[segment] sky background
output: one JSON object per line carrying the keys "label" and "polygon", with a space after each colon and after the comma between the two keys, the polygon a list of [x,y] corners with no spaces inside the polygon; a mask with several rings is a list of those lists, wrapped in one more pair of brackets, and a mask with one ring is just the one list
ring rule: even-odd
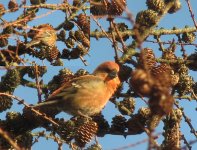
{"label": "sky background", "polygon": [[[59,70],[66,67],[70,69],[74,72],[82,67],[90,72],[92,72],[97,65],[105,61],[110,60],[114,60],[114,51],[108,39],[102,39],[96,40],[91,37],[91,41],[90,56],[85,57],[89,65],[85,67],[80,60],[76,60],[72,61],[64,60],[64,66],[60,67],[56,67],[50,66],[47,61],[37,63],[48,65],[48,69],[47,73],[43,76],[44,83],[48,83],[53,77],[53,76],[58,74]],[[175,25],[178,28],[184,28],[186,25],[193,26],[189,11],[185,0],[181,0],[182,6],[181,10],[174,14],[168,14],[159,22],[158,28],[163,27],[168,29],[172,29]],[[110,150],[135,143],[148,138],[144,133],[140,135],[136,135],[128,136],[126,139],[122,136],[107,135],[104,137],[98,139],[104,150]],[[37,101],[37,90],[26,87],[19,86],[13,94],[20,97],[30,104],[35,104]],[[186,100],[183,100],[180,105],[184,107],[185,114],[191,118],[194,128],[197,129],[196,113],[195,108],[197,107],[196,102],[190,102]],[[127,6],[134,17],[139,11],[147,9],[145,2],[145,0],[127,0]],[[57,144],[51,140],[47,140],[43,138],[40,138],[38,143],[33,146],[33,150],[48,149],[50,150],[57,149]],[[119,114],[114,105],[109,102],[103,111],[102,111],[106,119],[110,122],[114,115]],[[48,16],[44,18],[46,22],[50,22],[55,26],[63,20],[65,16],[57,11]],[[182,119],[181,126],[181,131],[185,136],[188,141],[196,139],[194,135],[190,133],[190,129],[186,123]],[[5,113],[9,111],[21,111],[24,107],[21,105],[17,105],[15,101],[15,103],[11,109],[7,111],[0,114],[0,119],[3,119],[5,117]],[[144,43],[142,47],[148,47],[153,48],[157,56],[161,56],[161,54],[158,50],[158,45],[151,43]],[[197,0],[190,0],[192,5],[193,11],[197,19]],[[136,98],[136,108],[135,113],[141,107],[146,105],[140,100]],[[136,149],[143,150],[147,148],[147,141],[146,143],[140,144],[135,147],[128,149]],[[4,20],[5,19],[11,20],[17,16],[17,14],[14,13],[3,16]],[[160,38],[164,41],[171,41],[176,36],[163,36]],[[31,26],[36,25],[43,23],[43,18],[32,21]],[[185,48],[188,54],[192,53],[196,50],[190,46],[186,46]],[[99,21],[106,30],[109,27],[108,22],[99,20]],[[163,124],[162,121],[156,129],[156,133],[162,132]],[[130,22],[122,19],[117,19],[116,22],[124,22],[131,28]],[[93,30],[97,27],[93,20],[91,23],[91,30]],[[69,120],[69,116],[63,113],[59,115],[59,116]],[[56,3],[60,0],[48,0],[47,3]],[[195,81],[197,81],[196,73],[192,72],[190,75],[194,77]],[[64,46],[62,43],[58,43],[59,48],[63,50]],[[0,0],[0,3],[6,4],[8,0]],[[0,76],[4,74],[6,70],[0,70]],[[158,142],[161,143],[164,137],[160,136]],[[179,49],[181,48],[177,46],[177,51],[178,55],[181,55]],[[42,10],[38,13],[42,14],[48,11]],[[197,149],[197,144],[194,144],[192,149]],[[65,144],[63,149],[69,149]],[[132,42],[130,38],[127,42],[128,43]],[[14,43],[14,39],[10,39]],[[152,40],[152,37],[148,38]],[[193,42],[197,44],[197,41]],[[42,129],[36,129],[39,130],[44,130]],[[19,0],[16,2],[20,2]]]}

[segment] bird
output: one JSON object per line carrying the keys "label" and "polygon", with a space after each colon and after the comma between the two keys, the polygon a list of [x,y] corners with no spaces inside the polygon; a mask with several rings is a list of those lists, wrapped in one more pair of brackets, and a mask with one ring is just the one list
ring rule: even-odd
{"label": "bird", "polygon": [[93,73],[89,75],[85,75],[72,79],[71,81],[61,85],[61,87],[60,87],[51,94],[48,99],[34,106],[35,109],[44,110],[44,109],[48,111],[53,110],[55,109],[58,113],[62,111],[74,116],[78,116],[89,117],[96,114],[100,113],[109,100],[111,96],[115,93],[120,84],[120,80],[118,76],[119,72],[119,65],[116,63],[112,61],[108,61],[101,64],[95,69]]}
{"label": "bird", "polygon": [[53,27],[49,24],[42,24],[36,27],[31,30],[30,30],[29,34],[30,35],[28,36],[32,38],[32,42],[31,40],[30,42],[26,44],[26,48],[28,48],[32,46],[35,46],[40,44],[44,44],[46,46],[50,47],[54,47],[56,43],[57,37],[56,32]]}

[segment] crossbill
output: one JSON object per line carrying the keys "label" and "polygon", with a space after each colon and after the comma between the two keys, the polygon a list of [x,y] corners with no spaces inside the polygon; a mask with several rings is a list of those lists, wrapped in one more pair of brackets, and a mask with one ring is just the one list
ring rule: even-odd
{"label": "crossbill", "polygon": [[41,44],[43,44],[50,47],[54,47],[56,43],[57,37],[56,32],[52,26],[48,24],[43,24],[38,26],[34,28],[33,28],[29,34],[29,37],[33,38],[32,39],[32,41],[26,44],[26,48],[30,48],[29,47]]}
{"label": "crossbill", "polygon": [[95,69],[92,75],[85,75],[75,78],[69,82],[68,82],[64,84],[58,89],[51,94],[47,100],[34,106],[35,109],[44,110],[44,109],[49,111],[50,109],[53,110],[58,110],[58,112],[64,111],[65,112],[74,116],[80,115],[83,116],[91,116],[100,112],[114,93],[119,85],[120,85],[120,81],[118,76],[119,70],[119,66],[115,62],[109,61],[101,64]]}

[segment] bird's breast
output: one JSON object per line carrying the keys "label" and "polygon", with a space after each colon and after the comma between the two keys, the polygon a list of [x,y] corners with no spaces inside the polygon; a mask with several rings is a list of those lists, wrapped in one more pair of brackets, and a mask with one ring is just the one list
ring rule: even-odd
{"label": "bird's breast", "polygon": [[73,106],[77,109],[82,113],[89,116],[100,112],[106,104],[111,96],[111,95],[107,88],[101,88],[97,87],[97,88],[88,89],[83,89],[79,90],[75,98],[72,102],[73,102]]}

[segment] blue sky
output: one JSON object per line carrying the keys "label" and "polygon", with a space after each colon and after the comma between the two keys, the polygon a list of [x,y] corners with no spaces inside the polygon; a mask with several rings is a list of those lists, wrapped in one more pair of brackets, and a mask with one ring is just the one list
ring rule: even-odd
{"label": "blue sky", "polygon": [[[85,57],[90,65],[84,66],[82,62],[79,60],[70,61],[64,60],[64,67],[53,67],[48,65],[50,64],[46,61],[43,62],[48,66],[48,70],[43,79],[46,84],[51,80],[54,75],[58,74],[59,70],[66,67],[70,69],[74,72],[82,67],[90,72],[99,64],[104,61],[110,60],[114,60],[114,51],[108,39],[98,39],[100,40],[91,39],[90,56]],[[167,14],[161,21],[158,28],[163,27],[168,29],[172,29],[175,26],[179,28],[184,28],[185,25],[194,26],[190,16],[187,5],[185,0],[181,0],[182,5],[182,9],[175,14]],[[104,150],[110,150],[137,142],[147,138],[147,135],[143,133],[144,134],[139,135],[135,135],[129,136],[126,139],[122,136],[107,135],[104,137],[98,139]],[[33,104],[37,102],[37,95],[36,90],[25,87],[20,86],[15,92],[14,94],[24,99],[29,103]],[[195,106],[196,108],[196,102],[190,102],[186,100],[182,100],[180,104],[184,109],[185,114],[191,118],[193,125],[195,129],[197,128],[196,115]],[[134,16],[140,11],[146,9],[145,0],[127,0],[128,7]],[[50,150],[57,149],[57,144],[51,140],[46,140],[41,138],[38,143],[33,146],[33,150],[48,149]],[[103,111],[105,118],[110,122],[113,116],[119,113],[113,104],[109,102]],[[52,23],[55,26],[64,19],[64,16],[58,12],[56,12],[46,17],[44,21]],[[196,139],[194,135],[190,133],[190,130],[187,124],[182,119],[181,126],[181,131],[185,136],[188,141]],[[150,43],[144,43],[142,47],[150,47],[154,49],[157,56],[160,56],[161,54],[158,50],[158,45]],[[191,2],[194,13],[197,19],[197,0],[191,0]],[[147,148],[148,142],[129,149],[136,149],[143,150]],[[21,111],[23,107],[18,105],[16,103],[9,111]],[[137,99],[136,102],[136,112],[141,106],[146,106],[141,100]],[[195,51],[193,47],[185,46],[186,50],[188,54],[192,53]],[[162,40],[167,41],[177,37],[173,36],[162,36]],[[162,132],[163,124],[162,122],[156,129],[156,133]],[[43,19],[39,19],[35,22],[33,22],[29,25],[33,25],[43,23]],[[108,28],[109,24],[105,21],[100,21],[100,22],[104,28]],[[4,17],[11,20],[15,17],[13,13]],[[93,21],[91,21],[91,28],[93,29],[97,27]],[[192,72],[190,75],[194,77],[195,81],[197,80],[196,73]],[[131,29],[131,24],[125,20],[116,20],[125,22]],[[58,43],[59,49],[64,48],[64,44]],[[52,3],[57,2],[56,0],[48,0],[48,3]],[[64,114],[59,115],[68,119],[69,116]],[[4,118],[5,112],[0,114],[0,118]],[[5,3],[9,0],[0,0],[0,3]],[[0,70],[0,77],[6,71]],[[197,149],[197,144],[194,144],[192,149]],[[177,53],[180,53],[180,47],[177,47]],[[161,136],[158,143],[161,143],[163,138]],[[42,10],[40,13],[47,12]],[[64,149],[67,149],[67,146],[64,146]],[[127,43],[131,42],[130,38]],[[197,41],[193,42],[197,44]]]}

